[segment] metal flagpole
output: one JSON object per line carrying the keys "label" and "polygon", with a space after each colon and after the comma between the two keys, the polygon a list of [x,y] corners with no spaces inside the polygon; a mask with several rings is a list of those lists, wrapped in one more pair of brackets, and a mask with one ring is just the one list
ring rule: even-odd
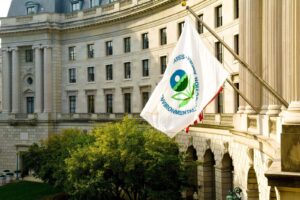
{"label": "metal flagpole", "polygon": [[256,113],[260,113],[258,111],[252,104],[246,96],[241,93],[237,87],[235,87],[235,86],[228,77],[226,80],[238,94],[249,104]]}
{"label": "metal flagpole", "polygon": [[[201,20],[193,10],[188,6],[186,6],[186,9],[203,25],[217,40],[221,42],[224,47],[232,54],[234,58],[238,60],[255,78],[275,96],[283,105],[287,108],[289,104],[288,103],[284,98],[280,95],[265,81],[252,70],[249,65],[238,56],[231,47],[230,47],[205,23]],[[254,108],[249,102],[249,100],[247,100],[243,97],[246,97],[240,93],[237,88],[234,88],[255,111],[257,112]],[[184,2],[183,0],[182,5],[185,6],[185,1]]]}

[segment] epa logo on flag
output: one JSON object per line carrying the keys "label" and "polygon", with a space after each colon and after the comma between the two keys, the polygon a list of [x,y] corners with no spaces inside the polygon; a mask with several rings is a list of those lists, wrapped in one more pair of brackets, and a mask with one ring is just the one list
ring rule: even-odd
{"label": "epa logo on flag", "polygon": [[161,100],[162,105],[165,109],[173,114],[180,115],[184,115],[189,114],[196,111],[197,106],[197,102],[199,95],[199,83],[194,65],[190,57],[183,54],[179,54],[181,55],[176,56],[173,62],[170,67],[174,69],[171,74],[169,81],[171,89],[167,92],[162,95]]}

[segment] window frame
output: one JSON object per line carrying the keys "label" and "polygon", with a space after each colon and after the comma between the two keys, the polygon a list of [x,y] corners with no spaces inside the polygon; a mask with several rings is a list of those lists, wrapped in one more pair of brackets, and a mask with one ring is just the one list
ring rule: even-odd
{"label": "window frame", "polygon": [[95,82],[95,67],[91,66],[92,67],[88,67],[87,70],[88,82]]}
{"label": "window frame", "polygon": [[76,83],[77,80],[75,79],[77,78],[76,75],[76,68],[69,68],[68,72],[69,70],[69,83]]}
{"label": "window frame", "polygon": [[147,33],[143,33],[141,37],[142,37],[142,49],[149,49],[149,38],[148,31]]}
{"label": "window frame", "polygon": [[131,62],[125,62],[124,65],[124,79],[131,79]]}
{"label": "window frame", "polygon": [[106,46],[105,44],[106,48],[106,56],[110,56],[113,55],[113,41],[111,40],[109,41],[107,41],[105,42]]}

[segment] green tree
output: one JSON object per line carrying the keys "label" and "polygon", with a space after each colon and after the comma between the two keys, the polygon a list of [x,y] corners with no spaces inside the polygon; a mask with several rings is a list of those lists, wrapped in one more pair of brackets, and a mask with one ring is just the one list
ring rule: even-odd
{"label": "green tree", "polygon": [[70,158],[66,159],[66,163],[68,178],[68,190],[70,194],[77,199],[112,199],[149,200],[180,199],[180,191],[183,181],[183,172],[182,157],[179,151],[177,143],[164,135],[148,126],[131,119],[125,118],[122,122],[116,123],[109,123],[103,127],[93,129],[91,133],[96,139],[95,143],[77,150],[72,153]]}
{"label": "green tree", "polygon": [[81,148],[90,144],[94,142],[95,140],[94,136],[84,133],[80,130],[76,129],[67,129],[69,130],[64,130],[60,133],[51,135],[46,141],[42,141],[40,145],[34,144],[30,147],[28,152],[24,153],[26,168],[34,170],[36,177],[40,178],[44,181],[58,187],[67,188],[66,181],[67,177],[65,161],[66,158],[70,157],[70,153],[76,149]]}

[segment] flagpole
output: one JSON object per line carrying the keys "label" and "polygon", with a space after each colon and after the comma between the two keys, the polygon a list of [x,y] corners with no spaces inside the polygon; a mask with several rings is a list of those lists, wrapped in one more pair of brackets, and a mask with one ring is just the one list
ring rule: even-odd
{"label": "flagpole", "polygon": [[259,113],[257,109],[257,108],[254,107],[254,106],[245,95],[242,94],[237,87],[236,88],[234,84],[233,84],[229,78],[226,79],[226,80],[238,94],[245,100],[256,113]]}
{"label": "flagpole", "polygon": [[[223,40],[205,23],[204,23],[190,7],[185,5],[187,4],[186,3],[184,0],[182,2],[182,6],[186,6],[186,8],[207,30],[219,41],[220,41],[225,48],[232,54],[234,58],[238,60],[240,64],[242,64],[257,80],[273,94],[283,105],[287,108],[289,104],[288,103],[283,97],[279,94],[265,81],[252,70],[249,65],[236,54],[233,49],[226,44],[224,40]],[[235,87],[235,92],[236,90],[246,102],[257,112],[254,108],[249,102],[250,101],[245,99],[246,97],[240,93],[240,91],[236,88]],[[234,88],[234,85],[230,85],[233,86]]]}

